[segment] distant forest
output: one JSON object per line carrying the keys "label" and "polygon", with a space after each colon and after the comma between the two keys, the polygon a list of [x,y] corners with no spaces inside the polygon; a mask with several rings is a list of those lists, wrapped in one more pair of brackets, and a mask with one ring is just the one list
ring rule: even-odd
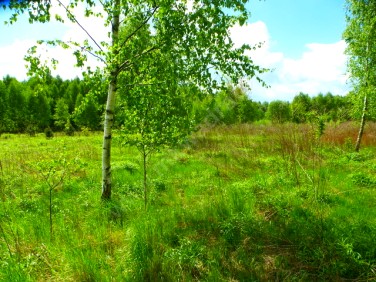
{"label": "distant forest", "polygon": [[[33,77],[21,82],[11,76],[6,76],[0,82],[0,133],[27,133],[31,135],[49,129],[56,131],[65,131],[70,134],[77,130],[101,130],[107,91],[104,83],[94,83],[86,79],[63,80],[62,78],[49,76],[44,79]],[[246,95],[244,90],[239,87],[228,86],[228,88],[213,95],[203,93],[196,95],[189,105],[192,116],[196,123],[223,124],[248,123],[264,120],[269,120],[274,123],[282,123],[286,122],[303,123],[320,119],[325,122],[342,122],[357,118],[355,108],[351,95],[345,96],[334,95],[330,93],[322,94],[312,97],[304,93],[300,93],[295,96],[292,102],[281,101],[263,102],[256,102]],[[122,122],[121,111],[116,118],[115,126],[119,127]],[[120,106],[127,95],[119,95],[118,103]]]}

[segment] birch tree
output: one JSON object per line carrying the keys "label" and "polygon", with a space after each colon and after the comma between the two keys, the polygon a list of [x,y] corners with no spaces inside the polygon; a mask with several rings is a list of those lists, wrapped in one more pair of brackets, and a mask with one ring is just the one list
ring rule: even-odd
{"label": "birch tree", "polygon": [[[261,82],[259,74],[266,70],[255,65],[247,52],[257,48],[254,46],[244,45],[239,48],[235,48],[229,31],[232,26],[245,24],[251,14],[245,8],[247,0],[146,0],[142,1],[132,0],[72,0],[66,4],[61,0],[25,1],[11,0],[6,6],[14,11],[13,15],[8,22],[14,23],[20,14],[27,13],[31,23],[36,22],[48,23],[52,17],[59,21],[68,20],[75,23],[85,32],[86,36],[81,42],[65,42],[61,40],[47,41],[39,41],[38,43],[59,46],[65,49],[71,48],[79,66],[85,65],[89,56],[101,61],[105,66],[102,71],[103,79],[108,86],[107,100],[105,108],[105,113],[102,158],[102,199],[111,199],[111,144],[115,110],[115,99],[118,88],[118,79],[121,74],[131,72],[137,69],[139,62],[143,57],[155,52],[168,53],[171,60],[176,68],[174,74],[183,82],[187,82],[203,89],[214,91],[229,81],[236,84],[239,79],[254,77]],[[100,41],[88,32],[84,25],[79,22],[78,11],[83,11],[85,17],[95,17],[103,19],[103,25],[110,25],[109,42]],[[26,59],[29,63],[29,72],[42,75],[49,69],[38,54],[36,45],[30,49]],[[146,44],[137,44],[144,33],[144,29],[148,29],[153,36],[153,40]],[[55,6],[62,6],[65,15],[53,15],[51,9]],[[57,64],[57,57],[49,60],[53,66]],[[118,36],[123,27],[126,33],[122,36]],[[77,9],[83,5],[84,9]],[[87,73],[91,73],[90,68]]]}
{"label": "birch tree", "polygon": [[355,151],[359,151],[362,138],[367,117],[369,115],[370,103],[374,103],[376,80],[376,51],[375,47],[376,33],[376,0],[346,0],[347,18],[347,26],[343,36],[347,44],[347,48],[346,53],[349,55],[348,68],[352,81],[356,98],[355,105],[361,105],[361,121],[358,135],[355,147]]}
{"label": "birch tree", "polygon": [[[192,100],[196,98],[195,92],[190,85],[183,84],[179,77],[175,75],[176,67],[168,55],[157,51],[143,59],[137,72],[133,74],[122,75],[119,81],[119,107],[121,110],[120,122],[121,126],[120,134],[124,143],[135,146],[141,152],[143,167],[143,180],[145,209],[148,203],[147,164],[150,157],[154,152],[159,150],[164,147],[173,146],[180,144],[184,141],[186,136],[194,130],[196,124],[194,115],[192,112]],[[129,82],[135,82],[130,86]],[[133,85],[136,81],[139,85]]]}

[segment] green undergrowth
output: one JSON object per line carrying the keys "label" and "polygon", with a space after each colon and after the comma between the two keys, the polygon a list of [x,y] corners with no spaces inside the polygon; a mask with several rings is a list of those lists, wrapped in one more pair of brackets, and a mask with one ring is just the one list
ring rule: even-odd
{"label": "green undergrowth", "polygon": [[113,183],[113,196],[111,201],[105,202],[100,201],[101,151],[101,134],[70,137],[60,136],[47,140],[42,135],[34,137],[3,135],[0,140],[0,281],[281,281],[337,281],[348,280],[371,281],[376,279],[376,177],[376,150],[374,146],[366,147],[354,154],[348,146],[323,142],[310,126],[239,125],[230,127],[216,127],[199,131],[180,148],[166,149],[154,154],[148,164],[149,204],[144,208],[141,156],[135,148],[121,146],[114,140],[112,169]]}

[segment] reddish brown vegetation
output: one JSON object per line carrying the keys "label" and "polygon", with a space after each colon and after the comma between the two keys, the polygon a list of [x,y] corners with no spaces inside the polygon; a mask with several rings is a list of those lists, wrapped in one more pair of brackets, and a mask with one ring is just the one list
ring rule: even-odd
{"label": "reddish brown vegetation", "polygon": [[[359,129],[359,124],[352,122],[346,122],[336,125],[328,125],[325,130],[322,139],[323,142],[328,143],[335,145],[354,144],[355,145],[356,140]],[[361,146],[376,146],[376,123],[372,122],[366,123],[364,134],[362,139]]]}

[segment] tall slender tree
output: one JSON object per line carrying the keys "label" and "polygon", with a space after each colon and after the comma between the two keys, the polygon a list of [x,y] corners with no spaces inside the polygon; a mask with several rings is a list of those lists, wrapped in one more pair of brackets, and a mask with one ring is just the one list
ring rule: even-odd
{"label": "tall slender tree", "polygon": [[62,130],[67,122],[70,118],[70,115],[68,105],[64,99],[65,98],[61,98],[57,100],[55,109],[53,117],[54,119],[54,124],[58,130]]}
{"label": "tall slender tree", "polygon": [[269,103],[268,108],[266,113],[266,117],[274,123],[283,123],[287,122],[291,120],[291,110],[289,102],[282,101],[278,100]]}
{"label": "tall slender tree", "polygon": [[6,123],[6,111],[8,110],[7,103],[7,88],[4,82],[0,80],[0,136],[2,132],[6,130],[5,121]]}
{"label": "tall slender tree", "polygon": [[7,118],[7,123],[8,131],[13,132],[23,132],[26,127],[26,99],[24,93],[24,85],[16,80],[17,79],[12,79],[8,87],[8,93],[7,91],[8,96],[6,100],[8,105]]}
{"label": "tall slender tree", "polygon": [[369,110],[369,104],[375,99],[376,73],[376,0],[346,0],[347,16],[347,26],[343,36],[347,43],[347,49],[346,51],[349,56],[348,67],[354,87],[354,91],[359,95],[354,96],[360,101],[356,105],[362,104],[361,109],[361,121],[358,136],[355,147],[355,151],[359,151],[366,121]]}
{"label": "tall slender tree", "polygon": [[39,92],[35,93],[31,93],[28,98],[27,103],[27,108],[29,126],[35,127],[35,130],[43,130],[48,127],[50,123],[51,115],[50,106],[44,92]]}
{"label": "tall slender tree", "polygon": [[[229,28],[237,24],[242,25],[246,22],[250,15],[245,6],[247,1],[243,0],[147,0],[143,1],[127,0],[72,0],[64,6],[63,0],[26,1],[10,0],[8,6],[15,11],[9,22],[15,22],[21,13],[28,12],[30,22],[48,22],[51,18],[51,7],[57,4],[64,8],[66,16],[54,15],[57,20],[62,21],[66,18],[80,26],[87,36],[83,42],[64,42],[60,40],[46,42],[66,48],[72,47],[77,60],[78,67],[84,65],[89,53],[105,64],[104,79],[108,86],[108,91],[105,112],[102,159],[102,199],[111,199],[111,144],[115,110],[115,99],[118,88],[118,79],[120,74],[137,69],[140,59],[156,51],[169,54],[171,61],[176,67],[175,74],[183,82],[188,82],[212,90],[216,89],[229,80],[237,83],[239,79],[246,77],[255,77],[260,81],[258,74],[265,71],[255,65],[249,56],[245,55],[246,51],[252,50],[254,46],[243,45],[239,48],[235,48],[229,32]],[[77,13],[81,9],[76,9],[81,3],[85,4],[84,12],[86,17],[97,17],[103,19],[103,25],[110,25],[111,29],[109,33],[110,43],[101,42],[88,32],[78,19]],[[27,57],[30,72],[42,74],[49,69],[43,63],[38,55],[36,47],[32,47]],[[136,45],[137,39],[145,34],[144,29],[148,29],[153,36],[153,40],[145,44]],[[119,32],[124,26],[125,32],[124,36],[119,36]],[[100,5],[100,9],[94,9],[96,5]],[[58,62],[53,58],[52,63]]]}

